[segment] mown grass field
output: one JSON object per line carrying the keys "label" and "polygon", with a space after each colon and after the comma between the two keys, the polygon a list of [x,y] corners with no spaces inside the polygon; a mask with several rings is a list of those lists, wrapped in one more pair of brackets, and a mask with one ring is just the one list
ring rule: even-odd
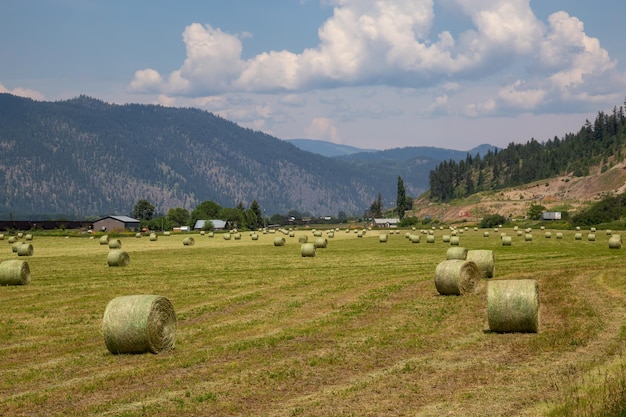
{"label": "mown grass field", "polygon": [[[195,246],[183,246],[181,234],[157,239],[120,237],[132,261],[127,267],[107,267],[108,246],[99,245],[98,238],[36,236],[33,257],[22,257],[30,264],[31,282],[28,286],[0,286],[0,416],[108,415],[117,416],[494,416],[588,415],[573,413],[604,406],[606,387],[623,380],[626,339],[626,249],[608,249],[608,235],[599,230],[594,242],[574,240],[574,231],[563,231],[563,240],[543,238],[543,231],[534,230],[532,243],[505,228],[487,238],[471,228],[460,237],[461,245],[469,249],[491,249],[496,253],[496,279],[534,278],[539,282],[541,324],[537,334],[500,334],[488,332],[486,311],[486,280],[478,293],[461,296],[440,296],[434,287],[434,271],[450,246],[440,239],[446,231],[436,230],[436,243],[409,243],[404,230],[390,236],[387,243],[379,243],[377,230],[368,232],[363,238],[340,230],[314,258],[301,258],[298,237],[311,231],[297,231],[282,248],[273,246],[274,234],[264,234],[255,242],[244,232],[241,241],[195,235]],[[178,318],[175,350],[157,354],[111,355],[104,344],[101,328],[104,309],[113,297],[134,294],[159,294],[171,300]],[[17,258],[6,241],[0,241],[0,261]],[[501,246],[500,231],[514,236],[511,247]]]}

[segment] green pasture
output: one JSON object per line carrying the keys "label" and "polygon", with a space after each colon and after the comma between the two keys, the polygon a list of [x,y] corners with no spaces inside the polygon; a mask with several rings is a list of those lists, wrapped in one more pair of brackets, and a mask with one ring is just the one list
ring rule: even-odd
{"label": "green pasture", "polygon": [[[379,234],[390,232],[373,230],[360,237],[353,231],[338,230],[314,258],[302,258],[298,238],[304,234],[314,241],[312,230],[299,230],[280,247],[272,244],[278,233],[260,234],[256,242],[244,231],[239,240],[193,234],[195,245],[183,246],[184,235],[158,236],[158,241],[132,235],[119,237],[131,263],[126,267],[107,266],[108,246],[99,244],[99,237],[33,236],[33,257],[19,257],[30,264],[31,283],[23,286],[0,286],[0,416],[108,415],[113,416],[490,416],[589,415],[619,400],[620,383],[623,397],[626,332],[626,249],[608,249],[609,234],[597,230],[596,241],[574,239],[575,231],[558,231],[564,238],[544,238],[544,231],[534,229],[531,243],[510,229],[490,230],[489,238],[471,228],[460,235],[460,245],[470,249],[492,249],[496,255],[495,279],[535,278],[539,284],[540,322],[538,334],[499,334],[488,331],[485,279],[475,294],[440,296],[433,285],[434,272],[450,245],[441,241],[450,230],[435,230],[435,243],[412,243],[405,235],[410,229],[390,234],[387,243],[379,243]],[[166,296],[174,306],[177,317],[175,349],[157,354],[113,355],[106,349],[101,328],[106,303],[119,295],[150,294]],[[0,243],[0,261],[19,258],[4,238]],[[513,237],[511,246],[502,246],[501,232]]]}

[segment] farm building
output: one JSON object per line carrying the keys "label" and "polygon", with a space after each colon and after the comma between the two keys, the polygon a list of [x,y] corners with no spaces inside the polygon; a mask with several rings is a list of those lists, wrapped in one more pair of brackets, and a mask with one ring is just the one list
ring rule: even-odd
{"label": "farm building", "polygon": [[393,228],[398,227],[399,222],[400,224],[400,219],[396,218],[375,218],[373,219],[374,225],[375,227],[388,228]]}
{"label": "farm building", "polygon": [[543,212],[542,215],[542,220],[561,220],[561,212]]}
{"label": "farm building", "polygon": [[93,223],[93,230],[96,231],[128,230],[132,231],[139,230],[140,225],[140,221],[136,219],[126,216],[108,216],[98,220]]}
{"label": "farm building", "polygon": [[226,227],[226,221],[222,220],[197,220],[194,226],[194,230],[202,230],[206,222],[209,221],[212,223],[215,230],[224,230]]}

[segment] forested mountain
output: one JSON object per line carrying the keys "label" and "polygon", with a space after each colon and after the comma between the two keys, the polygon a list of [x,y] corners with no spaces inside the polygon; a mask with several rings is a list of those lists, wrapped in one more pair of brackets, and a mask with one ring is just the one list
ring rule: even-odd
{"label": "forested mountain", "polygon": [[461,198],[480,191],[493,190],[516,186],[569,173],[578,176],[589,175],[589,168],[601,164],[603,170],[609,169],[610,165],[622,161],[626,137],[626,120],[624,107],[615,107],[610,114],[599,112],[593,124],[587,120],[577,133],[573,133],[541,143],[533,139],[524,144],[511,143],[506,149],[490,151],[483,155],[469,155],[462,161],[449,160],[441,162],[430,174],[429,179],[431,199],[437,201],[448,201],[454,198]]}
{"label": "forested mountain", "polygon": [[84,96],[60,102],[40,102],[7,94],[0,95],[0,218],[44,215],[95,216],[110,214],[128,214],[139,199],[148,199],[161,214],[174,207],[192,209],[202,201],[212,200],[226,207],[234,207],[241,202],[247,207],[255,198],[266,214],[285,213],[292,209],[315,214],[362,213],[380,191],[389,189],[394,199],[396,178],[390,183],[339,161],[302,151],[290,144],[265,134],[246,129],[205,111],[136,104],[114,105]]}
{"label": "forested mountain", "polygon": [[[377,152],[378,158],[368,161],[363,152],[350,159],[330,158],[301,150],[291,144],[271,136],[244,128],[205,111],[136,104],[115,105],[85,96],[59,102],[42,102],[0,93],[0,219],[41,218],[79,218],[112,214],[129,214],[137,200],[146,199],[156,207],[157,213],[164,213],[171,208],[182,207],[190,210],[203,201],[214,201],[226,208],[241,204],[247,207],[256,199],[265,215],[295,210],[315,215],[362,214],[381,192],[385,208],[395,205],[397,177],[402,175],[408,195],[416,196],[427,190],[429,170],[442,160],[428,154],[394,150]],[[457,152],[456,157],[463,159],[465,152],[438,150],[445,154]]]}

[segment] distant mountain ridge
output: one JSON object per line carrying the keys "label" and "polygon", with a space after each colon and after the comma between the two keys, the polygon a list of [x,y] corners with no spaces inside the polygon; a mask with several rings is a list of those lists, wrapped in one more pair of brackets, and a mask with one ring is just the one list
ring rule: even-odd
{"label": "distant mountain ridge", "polygon": [[340,211],[357,215],[363,213],[381,192],[385,208],[395,205],[397,177],[402,175],[408,195],[416,196],[428,189],[428,173],[440,161],[431,155],[392,150],[373,152],[377,157],[371,160],[369,151],[331,158],[304,151],[287,142],[263,133],[244,128],[206,111],[137,104],[115,105],[85,96],[57,102],[37,101],[2,93],[0,101],[0,218],[48,218],[61,215],[69,219],[112,214],[129,214],[137,200],[146,199],[155,205],[157,212],[164,213],[170,208],[182,207],[190,210],[203,201],[212,200],[225,207],[234,207],[240,203],[247,207],[255,199],[266,215],[294,210],[315,215],[335,215]]}
{"label": "distant mountain ridge", "polygon": [[305,139],[290,139],[285,140],[302,150],[328,157],[333,157],[349,155],[351,154],[365,152],[376,152],[376,149],[364,149],[352,146],[335,143],[321,140]]}

